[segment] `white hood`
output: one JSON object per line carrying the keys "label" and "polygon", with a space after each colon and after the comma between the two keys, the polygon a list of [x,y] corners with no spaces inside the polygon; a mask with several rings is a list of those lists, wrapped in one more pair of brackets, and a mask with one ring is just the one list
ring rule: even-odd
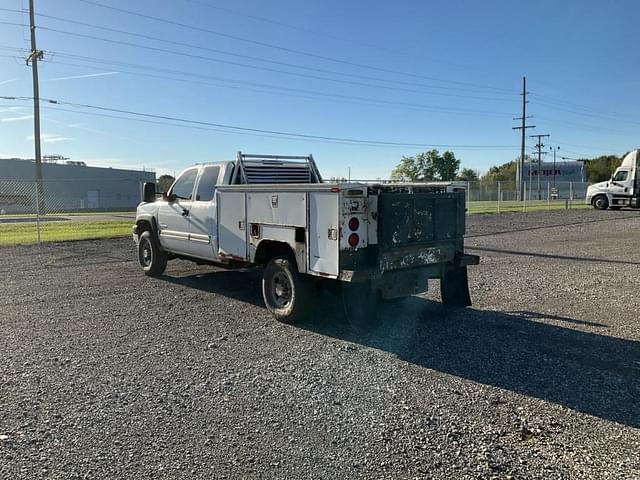
{"label": "white hood", "polygon": [[587,190],[587,196],[591,196],[595,193],[603,191],[606,191],[609,185],[609,181],[602,181],[604,182],[600,182],[590,185]]}

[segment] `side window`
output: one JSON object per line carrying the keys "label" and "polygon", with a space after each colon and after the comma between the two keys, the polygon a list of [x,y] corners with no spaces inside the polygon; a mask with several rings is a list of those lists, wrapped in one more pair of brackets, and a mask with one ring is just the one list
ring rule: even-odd
{"label": "side window", "polygon": [[182,174],[176,181],[172,189],[171,193],[175,195],[178,199],[190,200],[192,197],[194,185],[197,175],[197,169],[190,169]]}
{"label": "side window", "polygon": [[628,171],[619,171],[615,176],[613,179],[615,181],[623,181],[627,180],[628,175]]}
{"label": "side window", "polygon": [[216,184],[217,186],[220,167],[216,166],[214,167],[205,167],[198,184],[196,196],[196,201],[212,201],[215,191]]}

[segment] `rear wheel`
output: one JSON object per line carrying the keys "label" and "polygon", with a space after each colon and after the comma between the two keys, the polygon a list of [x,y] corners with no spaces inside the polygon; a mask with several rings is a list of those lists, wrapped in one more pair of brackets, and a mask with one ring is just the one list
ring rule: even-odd
{"label": "rear wheel", "polygon": [[592,204],[595,209],[601,210],[605,210],[608,208],[609,204],[607,197],[604,195],[598,195],[593,199]]}
{"label": "rear wheel", "polygon": [[447,307],[465,307],[471,305],[471,301],[468,284],[467,267],[446,267],[441,279],[441,293],[442,303]]}
{"label": "rear wheel", "polygon": [[262,284],[262,293],[265,304],[270,313],[279,321],[290,324],[303,320],[313,311],[314,299],[311,282],[298,273],[295,260],[288,256],[279,256],[270,260],[264,270]]}
{"label": "rear wheel", "polygon": [[168,259],[166,252],[162,251],[155,239],[150,231],[144,231],[140,236],[138,243],[138,260],[144,271],[145,275],[152,276],[159,276],[165,271]]}

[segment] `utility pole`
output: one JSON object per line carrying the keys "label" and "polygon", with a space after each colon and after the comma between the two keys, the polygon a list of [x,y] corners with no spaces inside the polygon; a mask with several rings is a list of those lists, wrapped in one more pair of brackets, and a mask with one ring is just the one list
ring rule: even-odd
{"label": "utility pole", "polygon": [[542,148],[544,145],[542,142],[542,138],[549,137],[549,134],[539,134],[537,135],[531,135],[530,137],[539,139],[536,145],[538,152],[538,171],[537,180],[538,200],[541,200],[541,164]]}
{"label": "utility pole", "polygon": [[516,166],[516,194],[517,200],[524,200],[522,193],[524,160],[525,154],[525,132],[527,128],[534,128],[534,125],[526,125],[526,119],[532,116],[526,117],[526,106],[527,102],[526,97],[529,92],[526,91],[526,77],[523,77],[523,89],[521,94],[522,96],[522,116],[514,118],[514,120],[521,120],[522,122],[521,126],[517,127],[512,127],[513,130],[521,130],[521,151],[519,159]]}
{"label": "utility pole", "polygon": [[550,148],[553,152],[553,186],[555,189],[556,183],[556,157],[557,149],[559,149],[559,147],[555,148],[554,147],[550,147]]}
{"label": "utility pole", "polygon": [[31,43],[31,51],[26,60],[27,65],[31,64],[32,70],[33,93],[34,111],[34,135],[35,157],[36,193],[37,198],[36,207],[38,216],[44,212],[44,201],[42,183],[42,166],[40,124],[39,95],[39,88],[37,64],[43,57],[43,52],[36,47],[36,34],[34,6],[34,0],[29,0],[30,31]]}

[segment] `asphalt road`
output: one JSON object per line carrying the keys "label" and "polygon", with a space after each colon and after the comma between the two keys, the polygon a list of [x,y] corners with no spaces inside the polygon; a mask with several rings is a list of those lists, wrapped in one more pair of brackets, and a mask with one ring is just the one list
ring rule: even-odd
{"label": "asphalt road", "polygon": [[326,293],[314,319],[296,327],[273,322],[261,304],[258,273],[217,271],[185,262],[172,262],[163,279],[144,278],[135,262],[130,239],[90,241],[1,249],[0,335],[0,478],[328,478],[518,478],[527,479],[640,478],[640,324],[638,295],[640,215],[635,212],[560,211],[522,214],[475,215],[468,218],[469,250],[482,256],[482,265],[470,268],[473,308],[447,312],[439,303],[437,281],[426,295],[381,305],[377,324],[368,334],[356,334],[345,322],[337,299]]}

